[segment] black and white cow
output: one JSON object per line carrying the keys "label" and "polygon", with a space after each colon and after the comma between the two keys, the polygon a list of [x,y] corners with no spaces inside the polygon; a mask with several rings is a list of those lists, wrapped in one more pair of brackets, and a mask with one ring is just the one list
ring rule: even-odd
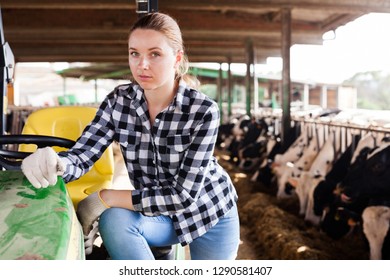
{"label": "black and white cow", "polygon": [[[378,147],[369,154],[366,160],[349,171],[346,177],[342,182],[342,192],[341,197],[342,201],[348,205],[360,203],[360,208],[356,211],[361,214],[363,225],[363,229],[370,246],[370,258],[374,259],[381,258],[390,258],[390,252],[388,230],[388,226],[389,220],[387,216],[388,208],[390,204],[390,143],[388,138],[384,138]],[[388,244],[384,248],[383,244]]]}
{"label": "black and white cow", "polygon": [[[354,201],[345,201],[345,195],[341,193],[340,187],[343,185],[343,182],[351,171],[365,162],[369,153],[376,147],[376,139],[370,132],[359,140],[359,136],[355,136],[355,144],[357,139],[358,141],[355,151],[351,145],[340,158],[339,162],[335,163],[334,169],[330,171],[327,178],[317,186],[313,194],[313,198],[314,204],[313,208],[315,215],[322,215],[321,225],[321,229],[334,239],[338,239],[349,233],[355,226],[361,222],[361,213],[368,201],[366,198],[360,198]],[[351,157],[351,162],[347,164],[345,162]],[[349,153],[353,152],[352,157]]]}
{"label": "black and white cow", "polygon": [[228,124],[220,125],[218,133],[217,142],[216,146],[221,148],[228,152],[230,157],[231,161],[238,158],[238,150],[240,142],[244,136],[248,126],[251,121],[250,117],[247,115],[243,115],[237,116],[231,118]]}
{"label": "black and white cow", "polygon": [[263,160],[267,155],[267,143],[269,138],[268,131],[268,125],[264,119],[252,119],[251,123],[248,126],[244,136],[238,147],[238,156],[239,168],[245,171],[251,171],[259,166]]}
{"label": "black and white cow", "polygon": [[389,259],[390,247],[389,229],[390,221],[390,209],[389,205],[376,205],[372,206],[369,206],[364,209],[362,214],[363,226],[363,231],[368,241],[370,249],[370,259],[372,260]]}
{"label": "black and white cow", "polygon": [[[320,181],[318,185],[314,189],[312,197],[313,201],[313,211],[316,216],[320,217],[323,215],[323,211],[327,208],[333,203],[335,196],[335,190],[338,183],[342,181],[345,177],[348,171],[352,158],[354,150],[354,146],[352,143],[340,156],[334,163],[330,171],[326,175],[324,180]],[[359,141],[360,135],[355,138],[356,143]]]}
{"label": "black and white cow", "polygon": [[285,152],[297,143],[297,139],[300,135],[300,126],[301,125],[297,124],[289,130],[282,144],[279,134],[268,138],[267,146],[266,150],[267,156],[263,160],[258,169],[251,178],[251,181],[256,182],[261,182],[264,186],[270,187],[275,180],[275,174],[272,167],[274,164],[276,156],[284,154]]}
{"label": "black and white cow", "polygon": [[313,195],[316,188],[319,183],[324,180],[326,176],[330,171],[337,156],[340,150],[341,146],[339,135],[340,131],[337,129],[332,133],[331,133],[315,159],[307,173],[309,179],[297,186],[302,188],[301,189],[297,188],[297,194],[302,193],[299,200],[303,200],[302,206],[307,206],[301,210],[304,210],[304,217],[305,221],[309,222],[317,226],[320,222],[320,218],[314,212],[314,204]]}
{"label": "black and white cow", "polygon": [[233,133],[233,129],[235,125],[235,124],[234,120],[231,120],[231,122],[225,124],[221,124],[219,127],[216,143],[216,147],[219,148],[224,148],[226,145],[225,141],[231,137],[232,137]]}
{"label": "black and white cow", "polygon": [[271,165],[272,171],[275,175],[275,177],[277,184],[277,198],[282,198],[292,195],[285,191],[287,183],[294,166],[294,163],[301,158],[305,149],[308,145],[308,136],[304,130],[297,139],[285,153],[275,155],[274,160]]}
{"label": "black and white cow", "polygon": [[342,188],[343,200],[347,202],[353,201],[360,197],[379,198],[385,196],[390,196],[390,143],[386,137],[379,147],[375,149],[367,156],[367,160],[363,161],[359,164],[357,164],[351,168],[341,185]]}

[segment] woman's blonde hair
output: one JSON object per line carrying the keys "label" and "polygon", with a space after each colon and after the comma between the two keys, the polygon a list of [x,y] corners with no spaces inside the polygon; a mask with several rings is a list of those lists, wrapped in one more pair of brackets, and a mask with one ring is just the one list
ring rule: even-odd
{"label": "woman's blonde hair", "polygon": [[171,17],[165,14],[161,13],[150,13],[144,16],[143,16],[137,20],[131,28],[130,31],[129,38],[134,30],[139,29],[149,29],[154,30],[160,32],[165,35],[168,40],[170,45],[174,50],[175,52],[179,51],[183,51],[183,57],[177,70],[176,73],[175,79],[178,80],[184,77],[187,73],[189,68],[189,64],[188,59],[184,51],[184,46],[181,31],[176,21]]}

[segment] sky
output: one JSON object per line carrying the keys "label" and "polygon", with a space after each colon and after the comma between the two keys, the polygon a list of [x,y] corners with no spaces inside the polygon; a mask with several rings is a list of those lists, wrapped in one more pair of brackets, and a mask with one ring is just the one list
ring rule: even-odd
{"label": "sky", "polygon": [[[291,78],[315,80],[315,81],[329,83],[339,83],[349,78],[358,72],[379,70],[386,71],[390,71],[390,38],[389,34],[390,20],[390,14],[367,14],[335,30],[335,38],[332,40],[324,40],[323,45],[296,45],[292,46],[290,56],[291,58],[290,67]],[[281,59],[273,59],[276,63],[281,69]],[[273,63],[271,58],[269,64]]]}

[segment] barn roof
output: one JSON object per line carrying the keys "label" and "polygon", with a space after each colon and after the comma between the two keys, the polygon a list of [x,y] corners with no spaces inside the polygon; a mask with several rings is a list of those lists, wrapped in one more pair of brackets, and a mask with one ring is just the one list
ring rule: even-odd
{"label": "barn roof", "polygon": [[[252,42],[258,62],[263,62],[268,56],[281,56],[281,9],[291,9],[292,44],[322,44],[322,36],[326,31],[333,30],[369,12],[390,12],[390,1],[372,0],[359,1],[353,0],[276,0],[272,1],[262,0],[164,0],[159,2],[159,11],[167,13],[177,19],[182,29],[187,52],[191,62],[225,62],[246,63],[246,46],[248,41]],[[17,62],[36,62],[49,61],[117,63],[127,61],[127,51],[126,44],[129,27],[137,19],[134,0],[39,0],[35,1],[15,0],[1,0],[1,6],[6,40],[11,46]]]}

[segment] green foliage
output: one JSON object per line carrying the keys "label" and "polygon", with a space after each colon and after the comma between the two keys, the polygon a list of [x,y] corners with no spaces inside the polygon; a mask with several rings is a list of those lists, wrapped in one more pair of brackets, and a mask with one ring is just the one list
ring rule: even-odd
{"label": "green foliage", "polygon": [[214,100],[217,100],[217,85],[211,84],[205,84],[200,86],[200,91],[206,95]]}
{"label": "green foliage", "polygon": [[368,72],[364,72],[358,73],[349,79],[343,82],[344,85],[348,85],[356,87],[357,91],[358,104],[358,108],[363,109],[386,110],[390,110],[390,74],[385,72],[377,71],[370,71]]}
{"label": "green foliage", "polygon": [[57,96],[59,105],[74,105],[78,103],[76,95],[72,94],[66,94],[68,95],[58,96],[58,98]]}

